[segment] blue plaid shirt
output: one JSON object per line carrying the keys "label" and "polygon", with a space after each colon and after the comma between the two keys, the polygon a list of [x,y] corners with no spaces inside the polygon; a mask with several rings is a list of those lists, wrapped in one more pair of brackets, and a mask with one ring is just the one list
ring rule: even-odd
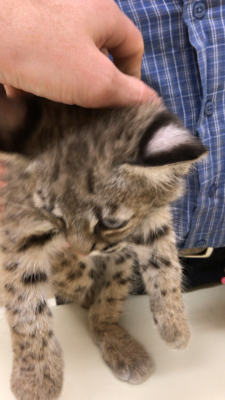
{"label": "blue plaid shirt", "polygon": [[225,0],[205,0],[201,1],[185,0],[115,0],[119,6],[137,26],[142,33],[145,44],[145,53],[142,66],[142,79],[162,96],[166,105],[170,109],[184,121],[185,126],[207,146],[210,152],[208,157],[205,161],[201,162],[188,178],[186,193],[183,198],[174,204],[174,221],[178,239],[178,244],[180,248],[207,247],[220,247],[225,246]]}

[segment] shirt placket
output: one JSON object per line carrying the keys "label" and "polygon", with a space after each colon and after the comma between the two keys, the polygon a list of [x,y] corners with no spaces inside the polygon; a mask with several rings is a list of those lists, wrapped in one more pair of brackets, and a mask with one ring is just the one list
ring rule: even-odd
{"label": "shirt placket", "polygon": [[200,112],[196,127],[198,135],[201,140],[209,149],[209,153],[208,158],[198,164],[199,181],[200,187],[195,210],[193,216],[190,231],[184,247],[218,246],[224,245],[224,216],[225,210],[223,210],[224,198],[224,190],[217,190],[225,176],[225,157],[223,149],[225,150],[224,130],[224,126],[222,114],[224,114],[224,108],[221,103],[222,99],[218,90],[220,84],[224,79],[222,71],[219,67],[221,61],[219,52],[222,44],[225,51],[224,40],[220,34],[223,30],[220,12],[225,8],[225,1],[223,8],[220,1],[203,0],[205,1],[190,1],[184,1],[184,20],[188,27],[190,43],[196,49],[202,87],[202,99]]}

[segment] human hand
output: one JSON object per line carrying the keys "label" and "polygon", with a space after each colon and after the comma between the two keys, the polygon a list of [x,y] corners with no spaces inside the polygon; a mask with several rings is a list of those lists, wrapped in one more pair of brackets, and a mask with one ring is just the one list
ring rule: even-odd
{"label": "human hand", "polygon": [[[88,107],[119,106],[132,105],[152,100],[160,102],[155,91],[140,81],[141,64],[143,53],[143,40],[141,34],[131,21],[123,14],[113,0],[41,0],[37,2],[32,0],[9,0],[0,4],[0,13],[1,17],[0,32],[1,41],[0,48],[0,82],[4,84],[9,97],[20,93],[15,88],[60,102]],[[106,49],[111,53],[114,59],[115,66],[104,53]]]}

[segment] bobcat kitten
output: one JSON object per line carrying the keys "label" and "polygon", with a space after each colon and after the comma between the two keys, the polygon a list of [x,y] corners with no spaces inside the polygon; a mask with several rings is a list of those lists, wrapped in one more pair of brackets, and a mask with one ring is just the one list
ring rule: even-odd
{"label": "bobcat kitten", "polygon": [[4,206],[0,239],[1,251],[1,284],[11,333],[14,358],[11,383],[13,392],[18,400],[48,400],[57,398],[61,391],[63,379],[63,367],[62,352],[52,328],[52,314],[47,304],[46,297],[47,287],[51,286],[56,296],[89,308],[90,325],[94,340],[99,347],[106,362],[118,378],[135,384],[143,382],[152,372],[152,361],[143,347],[118,324],[125,300],[132,289],[143,281],[150,300],[150,306],[155,323],[162,338],[173,348],[185,348],[189,341],[189,329],[186,321],[181,294],[181,268],[178,259],[170,210],[170,204],[182,194],[184,177],[193,162],[206,153],[206,148],[182,126],[178,119],[161,107],[151,104],[130,108],[111,110],[88,110],[75,106],[68,106],[35,97],[13,100],[0,97],[0,150],[0,159],[7,185],[0,191]]}

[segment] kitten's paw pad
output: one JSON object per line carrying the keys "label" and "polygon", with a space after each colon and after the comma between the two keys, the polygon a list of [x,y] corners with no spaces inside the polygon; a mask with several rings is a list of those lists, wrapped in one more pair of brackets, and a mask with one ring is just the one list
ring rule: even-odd
{"label": "kitten's paw pad", "polygon": [[158,326],[160,334],[162,338],[171,348],[176,349],[186,349],[190,341],[190,331],[186,321],[181,321],[174,323],[172,322],[174,321],[168,321],[163,323],[164,324]]}

